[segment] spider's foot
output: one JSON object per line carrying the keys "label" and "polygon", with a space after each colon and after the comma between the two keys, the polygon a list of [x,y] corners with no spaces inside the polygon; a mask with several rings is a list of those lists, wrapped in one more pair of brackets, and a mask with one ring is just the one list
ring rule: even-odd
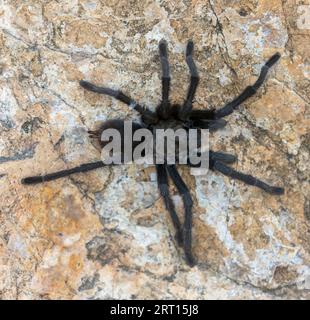
{"label": "spider's foot", "polygon": [[266,66],[270,67],[269,68],[273,66],[280,58],[281,57],[280,53],[277,52],[277,53],[272,56],[266,63]]}
{"label": "spider's foot", "polygon": [[196,264],[195,260],[191,253],[185,253],[185,257],[186,263],[187,263],[189,267],[194,267]]}
{"label": "spider's foot", "polygon": [[189,40],[187,44],[186,51],[186,56],[192,55],[194,47],[194,44],[192,40]]}
{"label": "spider's foot", "polygon": [[34,176],[32,177],[27,177],[22,179],[21,182],[23,184],[34,184],[43,182],[43,180],[41,176]]}
{"label": "spider's foot", "polygon": [[267,192],[271,193],[269,194],[279,195],[283,195],[285,191],[284,188],[280,187],[270,187],[270,188]]}
{"label": "spider's foot", "polygon": [[159,47],[160,55],[164,57],[167,57],[167,44],[166,40],[162,39],[161,39],[159,43]]}
{"label": "spider's foot", "polygon": [[183,235],[181,231],[180,232],[176,232],[175,238],[177,242],[178,246],[183,247]]}
{"label": "spider's foot", "polygon": [[94,85],[93,84],[89,82],[84,80],[80,80],[79,82],[80,86],[81,86],[85,89],[91,91],[93,91],[94,87]]}

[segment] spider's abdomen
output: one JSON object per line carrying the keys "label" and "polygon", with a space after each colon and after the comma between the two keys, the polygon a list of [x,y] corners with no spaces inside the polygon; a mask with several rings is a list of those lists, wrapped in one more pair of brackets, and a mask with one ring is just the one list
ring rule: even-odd
{"label": "spider's abdomen", "polygon": [[[133,138],[136,131],[143,128],[141,124],[131,121],[126,121],[119,119],[113,119],[107,121],[103,123],[98,130],[94,131],[89,131],[90,135],[98,140],[100,146],[103,150],[103,157],[105,157],[109,154],[110,156],[119,154],[121,159],[121,163],[126,163],[127,157],[124,157],[125,152],[132,152],[141,141],[134,141]],[[108,153],[104,152],[108,149]]]}
{"label": "spider's abdomen", "polygon": [[125,121],[120,119],[113,119],[107,121],[103,123],[98,131],[98,135],[100,142],[101,147],[103,147],[112,140],[112,138],[108,141],[102,141],[101,137],[103,132],[108,129],[113,129],[119,132],[121,138],[122,150],[123,150],[125,139],[125,137],[129,137],[127,136],[132,133],[132,138],[135,131],[136,131],[143,128],[139,123],[135,122],[129,122],[128,120],[127,124],[131,126],[131,130],[128,130],[128,127],[125,127]]}

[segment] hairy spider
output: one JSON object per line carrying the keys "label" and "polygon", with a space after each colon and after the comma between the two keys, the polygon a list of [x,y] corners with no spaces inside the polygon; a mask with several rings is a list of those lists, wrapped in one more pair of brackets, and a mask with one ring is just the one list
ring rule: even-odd
{"label": "hairy spider", "polygon": [[[198,73],[193,58],[193,42],[189,41],[186,48],[186,60],[190,73],[190,83],[185,101],[182,105],[171,104],[169,99],[170,83],[170,75],[166,41],[161,40],[159,44],[159,52],[162,70],[162,99],[154,112],[145,106],[139,104],[122,92],[104,87],[99,87],[82,79],[79,84],[85,89],[94,92],[111,96],[123,102],[141,114],[141,123],[134,122],[133,131],[143,127],[152,128],[162,128],[182,126],[189,128],[201,128],[215,130],[224,127],[227,123],[222,118],[231,114],[243,102],[255,94],[266,78],[268,71],[281,57],[279,53],[274,54],[264,65],[257,80],[253,85],[249,86],[236,98],[219,109],[201,110],[193,110],[192,104],[199,81]],[[166,164],[156,164],[158,188],[176,230],[176,240],[179,246],[183,247],[187,264],[193,267],[194,261],[192,253],[192,213],[193,201],[189,190],[179,174],[176,165]],[[284,188],[269,185],[254,177],[237,171],[227,165],[237,161],[236,156],[226,153],[216,152],[209,150],[209,168],[232,178],[257,187],[271,194],[280,195],[284,193]],[[56,172],[45,175],[22,178],[22,184],[34,184],[61,178],[74,173],[84,172],[106,166],[102,161],[98,161],[81,165],[70,169]],[[183,200],[185,213],[183,226],[176,212],[174,204],[169,194],[168,177],[171,178]],[[103,130],[107,128],[114,128],[119,131],[124,139],[124,133],[123,128],[124,120],[116,119],[106,121],[99,130],[89,131],[90,137],[99,138]],[[194,166],[189,160],[188,166]]]}

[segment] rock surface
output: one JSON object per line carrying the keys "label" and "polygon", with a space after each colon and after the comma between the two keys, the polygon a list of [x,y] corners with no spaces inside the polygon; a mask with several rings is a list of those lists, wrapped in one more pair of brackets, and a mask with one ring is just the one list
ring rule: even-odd
{"label": "rock surface", "polygon": [[[309,142],[310,28],[310,2],[297,0],[205,1],[102,1],[94,0],[36,1],[2,0],[0,10],[0,299],[146,299],[253,299],[310,298],[310,233]],[[211,172],[205,177],[193,177],[185,167],[180,170],[194,197],[193,248],[198,264],[192,269],[186,266],[182,251],[177,248],[172,224],[157,191],[153,168],[133,165],[103,169],[40,185],[26,187],[19,182],[23,176],[54,171],[98,159],[100,152],[90,141],[86,131],[105,119],[120,117],[132,119],[139,117],[123,104],[110,98],[88,92],[79,87],[78,81],[82,78],[128,92],[137,100],[154,108],[160,98],[160,68],[157,48],[160,38],[168,40],[172,75],[172,101],[183,101],[188,83],[188,70],[183,56],[187,39],[193,39],[196,45],[195,58],[202,78],[194,107],[205,108],[222,106],[255,80],[264,61],[278,50],[283,57],[271,72],[263,88],[229,117],[229,125],[212,136],[213,149],[227,151],[238,155],[237,169],[257,176],[273,184],[286,186],[285,196],[277,197]],[[173,188],[175,202],[182,218],[181,199]]]}

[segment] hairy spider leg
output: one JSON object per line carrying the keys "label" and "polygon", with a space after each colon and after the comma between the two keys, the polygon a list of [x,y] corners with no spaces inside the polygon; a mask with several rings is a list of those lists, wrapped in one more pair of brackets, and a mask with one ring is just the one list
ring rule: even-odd
{"label": "hairy spider leg", "polygon": [[169,65],[167,47],[167,43],[166,41],[162,39],[159,43],[159,52],[162,70],[162,100],[160,104],[158,105],[157,110],[156,110],[159,116],[164,119],[168,119],[170,115],[170,104],[169,100],[170,82],[171,81],[170,74],[170,69]]}
{"label": "hairy spider leg", "polygon": [[73,168],[52,173],[45,175],[27,177],[22,179],[21,182],[24,184],[33,184],[42,183],[48,181],[54,180],[68,176],[75,173],[79,173],[88,171],[103,167],[106,165],[101,161],[96,161],[98,162],[87,163]]}
{"label": "hairy spider leg", "polygon": [[226,153],[220,152],[215,152],[211,150],[210,149],[209,155],[210,159],[216,161],[221,161],[225,163],[233,163],[237,161],[237,157],[234,155]]}
{"label": "hairy spider leg", "polygon": [[249,185],[255,186],[263,190],[268,193],[277,195],[281,195],[284,194],[284,190],[282,187],[272,186],[271,186],[260,180],[250,175],[239,172],[219,161],[212,161],[211,159],[211,165],[210,169],[215,170],[216,170],[227,176],[241,181]]}
{"label": "hairy spider leg", "polygon": [[214,120],[214,109],[210,109],[212,110],[192,110],[189,116],[190,119],[193,120]]}
{"label": "hairy spider leg", "polygon": [[269,70],[280,58],[280,54],[276,53],[269,59],[261,69],[261,71],[259,77],[255,83],[253,85],[246,87],[244,91],[236,98],[232,101],[227,104],[223,107],[218,110],[214,110],[214,116],[216,119],[224,117],[231,114],[239,105],[249,98],[254,95],[261,86],[265,80]]}
{"label": "hairy spider leg", "polygon": [[187,44],[186,51],[186,61],[189,68],[190,74],[190,83],[186,99],[182,107],[179,112],[179,115],[180,119],[187,119],[189,115],[192,110],[192,102],[194,98],[199,81],[199,77],[197,69],[193,59],[193,54],[194,46],[193,41],[189,41]]}
{"label": "hairy spider leg", "polygon": [[[233,163],[237,161],[237,157],[234,155],[226,153],[220,152],[215,152],[211,150],[210,149],[209,154],[210,168],[212,165],[212,161],[219,161],[230,164]],[[187,165],[191,167],[200,167],[201,165],[200,163],[196,164],[193,164],[190,162],[190,158],[188,158]],[[200,156],[201,154],[199,151],[197,155]]]}
{"label": "hairy spider leg", "polygon": [[179,246],[182,246],[183,242],[182,226],[175,210],[175,207],[169,193],[169,186],[167,173],[166,166],[162,164],[158,164],[160,165],[156,165],[157,176],[157,180],[158,186],[160,193],[164,200],[165,206],[170,215],[171,219],[176,230],[176,239]]}
{"label": "hairy spider leg", "polygon": [[167,165],[167,170],[178,191],[181,195],[183,200],[185,211],[185,215],[183,229],[183,246],[187,264],[192,267],[195,263],[192,253],[192,212],[193,202],[191,197],[190,192],[183,180],[179,174],[175,165]]}
{"label": "hairy spider leg", "polygon": [[198,120],[191,120],[191,128],[208,129],[211,131],[216,131],[216,130],[224,128],[227,124],[227,123],[228,122],[223,119],[209,120],[211,119],[202,120]]}
{"label": "hairy spider leg", "polygon": [[134,100],[126,95],[122,92],[118,90],[114,90],[109,88],[97,86],[87,81],[83,80],[82,80],[78,83],[85,89],[89,91],[96,92],[96,93],[108,95],[115,98],[120,101],[121,101],[126,104],[131,108],[135,110],[140,113],[142,117],[146,124],[150,124],[154,123],[158,120],[157,117],[156,113],[155,113],[151,111],[146,107],[139,104]]}

